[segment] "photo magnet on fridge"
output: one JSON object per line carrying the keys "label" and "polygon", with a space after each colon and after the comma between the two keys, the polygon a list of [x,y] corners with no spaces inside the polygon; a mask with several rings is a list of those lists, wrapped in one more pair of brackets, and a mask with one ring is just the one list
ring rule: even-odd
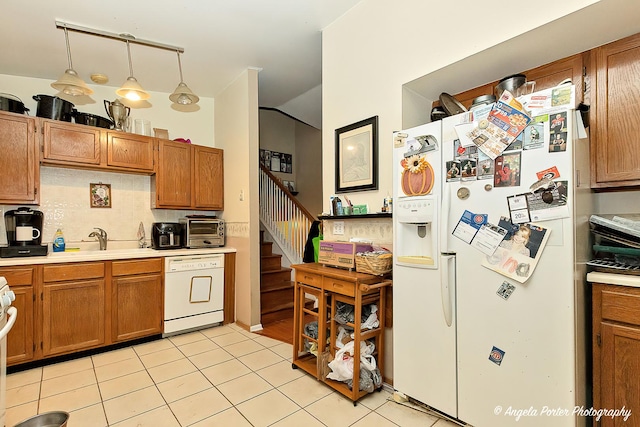
{"label": "photo magnet on fridge", "polygon": [[505,300],[507,300],[511,295],[515,289],[515,286],[508,282],[504,281],[496,293],[499,296]]}
{"label": "photo magnet on fridge", "polygon": [[497,365],[501,365],[505,352],[497,347],[493,346],[489,358],[489,360]]}
{"label": "photo magnet on fridge", "polygon": [[534,117],[533,119],[523,132],[523,149],[528,150],[542,148],[548,139],[549,129],[549,118],[548,114],[545,114]]}
{"label": "photo magnet on fridge", "polygon": [[532,223],[518,224],[511,222],[509,218],[501,217],[498,225],[508,231],[507,235],[493,255],[485,257],[482,262],[483,266],[499,273],[507,277],[520,283],[524,283],[531,277],[542,254],[551,230]]}

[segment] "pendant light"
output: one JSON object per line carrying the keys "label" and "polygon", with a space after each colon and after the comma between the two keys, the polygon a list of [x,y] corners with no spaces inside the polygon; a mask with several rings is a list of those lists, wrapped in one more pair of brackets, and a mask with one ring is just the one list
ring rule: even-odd
{"label": "pendant light", "polygon": [[150,94],[145,91],[144,90],[133,75],[133,71],[131,57],[129,40],[126,40],[130,73],[129,77],[127,79],[120,89],[116,90],[116,94],[132,101],[145,100],[150,99]]}
{"label": "pendant light", "polygon": [[93,90],[89,88],[83,80],[78,76],[77,72],[73,69],[67,28],[64,27],[69,68],[64,73],[57,81],[51,84],[53,88],[67,95],[76,96],[85,95],[89,95],[93,93]]}
{"label": "pendant light", "polygon": [[180,74],[180,83],[174,91],[168,98],[174,103],[182,105],[196,104],[199,100],[199,97],[191,91],[191,90],[183,81],[183,77],[180,58],[180,52],[176,51],[178,59],[179,70]]}

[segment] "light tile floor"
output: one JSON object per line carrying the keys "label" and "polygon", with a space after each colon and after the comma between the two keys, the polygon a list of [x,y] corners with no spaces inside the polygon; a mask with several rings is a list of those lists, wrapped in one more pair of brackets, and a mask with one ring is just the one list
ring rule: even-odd
{"label": "light tile floor", "polygon": [[369,427],[396,426],[411,427],[415,426],[456,427],[453,423],[417,409],[396,403],[387,391],[375,392],[360,400],[356,406],[348,399],[302,371],[291,369],[292,345],[246,331],[235,324],[231,324],[175,336],[78,359],[11,374],[7,378],[7,404],[6,425],[11,426],[36,414],[56,410],[70,412],[68,427],[138,426],[160,427],[211,426],[264,426],[291,427],[340,426]]}

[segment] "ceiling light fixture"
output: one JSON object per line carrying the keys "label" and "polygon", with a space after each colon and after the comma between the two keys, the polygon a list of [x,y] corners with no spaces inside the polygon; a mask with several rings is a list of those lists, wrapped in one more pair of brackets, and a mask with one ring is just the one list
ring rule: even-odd
{"label": "ceiling light fixture", "polygon": [[174,91],[168,98],[174,103],[182,105],[197,104],[200,98],[194,93],[191,90],[183,81],[183,77],[179,51],[176,51],[178,59],[179,70],[180,74],[180,82]]}
{"label": "ceiling light fixture", "polygon": [[57,81],[51,84],[53,88],[65,94],[73,96],[88,95],[92,94],[93,90],[89,88],[83,80],[78,76],[77,72],[73,69],[67,28],[65,26],[64,28],[69,67]]}
{"label": "ceiling light fixture", "polygon": [[145,91],[138,82],[133,73],[129,40],[127,38],[126,42],[128,55],[129,69],[130,71],[129,76],[121,87],[120,89],[116,90],[116,94],[132,101],[145,100],[150,99],[150,94]]}
{"label": "ceiling light fixture", "polygon": [[[185,52],[183,48],[147,40],[139,39],[130,34],[118,34],[71,24],[60,21],[56,21],[57,28],[64,28],[66,34],[67,30],[116,40],[126,42],[129,65],[129,76],[123,85],[115,92],[120,96],[132,100],[145,100],[150,98],[150,94],[143,89],[134,76],[131,57],[130,44],[136,44],[170,51],[178,53],[178,61],[180,69],[180,83],[170,98],[173,102],[186,105],[199,102],[199,98],[184,84],[182,74],[180,59],[180,54]],[[69,63],[72,74],[77,74],[71,68],[71,58],[69,52]],[[99,82],[104,83],[109,80],[106,77]],[[176,101],[172,100],[175,94]]]}

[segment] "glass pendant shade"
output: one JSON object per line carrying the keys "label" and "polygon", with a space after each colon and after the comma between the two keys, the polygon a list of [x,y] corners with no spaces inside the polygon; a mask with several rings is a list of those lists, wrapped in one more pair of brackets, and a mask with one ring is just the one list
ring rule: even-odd
{"label": "glass pendant shade", "polygon": [[193,93],[189,87],[183,82],[181,82],[174,91],[169,97],[172,102],[183,105],[195,104],[199,101],[199,97]]}
{"label": "glass pendant shade", "polygon": [[117,95],[123,97],[132,101],[145,100],[149,99],[150,95],[145,91],[137,81],[135,77],[130,76],[120,88],[116,92]]}
{"label": "glass pendant shade", "polygon": [[197,104],[200,98],[183,82],[182,70],[181,66],[180,55],[177,51],[180,76],[180,82],[174,91],[168,98],[174,103],[182,105]]}
{"label": "glass pendant shade", "polygon": [[133,73],[131,57],[129,41],[127,40],[126,45],[127,43],[128,59],[129,63],[130,75],[124,83],[116,92],[117,95],[123,97],[132,101],[145,100],[150,99],[150,94],[145,91],[141,86],[133,75]]}
{"label": "glass pendant shade", "polygon": [[65,72],[58,80],[51,84],[51,87],[67,95],[75,96],[88,95],[92,94],[93,90],[88,87],[85,82],[81,79],[73,68],[72,63],[67,29],[65,27],[65,35],[69,67]]}

